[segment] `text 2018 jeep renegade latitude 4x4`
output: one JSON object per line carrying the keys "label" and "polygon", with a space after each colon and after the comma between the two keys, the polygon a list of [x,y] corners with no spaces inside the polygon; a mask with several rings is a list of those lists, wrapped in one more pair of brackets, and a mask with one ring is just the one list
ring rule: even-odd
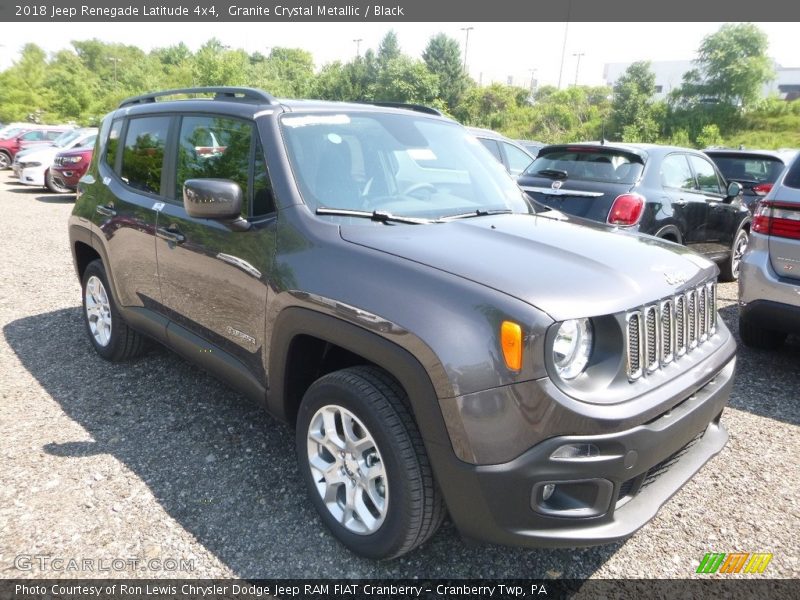
{"label": "text 2018 jeep renegade latitude 4x4", "polygon": [[[71,249],[80,281],[88,336],[99,355],[114,362],[139,354],[147,338],[156,339],[222,378],[295,427],[298,464],[322,520],[345,546],[374,559],[398,556],[423,543],[437,530],[446,509],[463,537],[505,544],[575,546],[618,540],[640,528],[728,439],[719,419],[730,394],[736,343],[715,310],[717,266],[682,247],[646,236],[577,225],[531,210],[519,187],[466,129],[432,111],[370,105],[278,100],[257,89],[205,88],[149,94],[127,100],[105,119],[69,225]],[[164,101],[179,94],[212,97]]]}

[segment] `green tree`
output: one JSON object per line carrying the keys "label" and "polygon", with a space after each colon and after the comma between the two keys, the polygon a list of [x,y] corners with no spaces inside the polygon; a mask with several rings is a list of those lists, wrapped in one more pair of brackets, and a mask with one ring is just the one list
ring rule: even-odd
{"label": "green tree", "polygon": [[46,88],[47,64],[45,52],[35,44],[29,43],[22,48],[20,59],[13,66],[4,72],[0,87],[0,118],[12,121],[21,121],[38,119],[47,121],[51,95]]}
{"label": "green tree", "polygon": [[196,54],[192,69],[193,84],[199,86],[245,85],[247,81],[249,58],[243,50],[231,50],[224,46],[216,38],[212,38],[201,47]]}
{"label": "green tree", "polygon": [[768,43],[767,37],[755,24],[745,23],[726,23],[715,33],[705,37],[699,49],[694,69],[684,75],[684,82],[679,92],[683,98],[693,101],[712,98],[730,105],[746,107],[757,101],[761,96],[761,88],[775,76],[771,61],[767,55]]}
{"label": "green tree", "polygon": [[634,62],[617,81],[613,88],[613,96],[607,134],[609,138],[631,142],[654,142],[658,137],[660,129],[654,117],[652,98],[655,92],[655,75],[650,68],[650,63],[645,61]]}
{"label": "green tree", "polygon": [[377,61],[380,68],[384,68],[391,61],[400,57],[402,54],[396,32],[391,30],[385,34],[379,45],[377,56]]}
{"label": "green tree", "polygon": [[423,60],[429,71],[437,76],[438,80],[439,96],[447,105],[451,111],[457,106],[472,83],[468,76],[464,73],[459,43],[441,32],[431,38],[422,55]]}
{"label": "green tree", "polygon": [[375,101],[386,101],[430,104],[437,98],[438,90],[438,78],[429,71],[423,62],[401,55],[385,64],[380,71],[371,96]]}

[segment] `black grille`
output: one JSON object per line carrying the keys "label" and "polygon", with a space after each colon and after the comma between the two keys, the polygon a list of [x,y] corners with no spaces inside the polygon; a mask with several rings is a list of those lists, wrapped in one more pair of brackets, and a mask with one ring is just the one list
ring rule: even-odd
{"label": "black grille", "polygon": [[648,470],[640,489],[643,489],[656,481],[659,477],[665,473],[687,453],[702,437],[705,432],[701,431],[696,437],[691,440],[684,446],[662,461]]}
{"label": "black grille", "polygon": [[656,313],[656,308],[652,306],[646,310],[645,332],[646,338],[646,363],[647,369],[651,371],[658,367],[659,356],[658,355],[658,337]]}
{"label": "black grille", "polygon": [[640,357],[640,317],[639,313],[635,313],[629,316],[628,327],[628,371],[632,374],[640,374],[641,370]]}

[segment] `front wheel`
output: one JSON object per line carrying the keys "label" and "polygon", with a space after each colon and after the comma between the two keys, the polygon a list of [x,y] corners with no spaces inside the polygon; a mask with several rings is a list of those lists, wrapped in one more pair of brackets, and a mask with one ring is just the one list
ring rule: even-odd
{"label": "front wheel", "polygon": [[735,236],[731,249],[730,255],[721,266],[721,270],[720,279],[727,282],[736,281],[739,276],[740,264],[749,242],[749,232],[745,229],[740,229]]}
{"label": "front wheel", "polygon": [[45,185],[48,190],[54,193],[59,193],[64,194],[72,192],[70,189],[60,186],[53,178],[52,172],[49,168],[45,175]]}
{"label": "front wheel", "polygon": [[11,163],[11,160],[9,155],[8,155],[4,152],[0,152],[0,170],[4,170],[4,169],[8,168]]}
{"label": "front wheel", "polygon": [[419,432],[406,404],[407,399],[400,385],[384,371],[374,367],[361,366],[330,373],[317,380],[306,392],[298,413],[296,439],[299,466],[312,501],[325,524],[339,541],[355,553],[373,559],[387,559],[405,554],[426,541],[438,528],[444,516],[444,506]]}

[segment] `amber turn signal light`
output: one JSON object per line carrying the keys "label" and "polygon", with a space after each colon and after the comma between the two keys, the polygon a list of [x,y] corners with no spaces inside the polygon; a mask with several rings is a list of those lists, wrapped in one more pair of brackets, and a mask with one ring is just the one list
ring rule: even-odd
{"label": "amber turn signal light", "polygon": [[510,321],[503,321],[501,327],[501,345],[506,366],[511,370],[520,371],[522,364],[522,331],[520,325]]}

